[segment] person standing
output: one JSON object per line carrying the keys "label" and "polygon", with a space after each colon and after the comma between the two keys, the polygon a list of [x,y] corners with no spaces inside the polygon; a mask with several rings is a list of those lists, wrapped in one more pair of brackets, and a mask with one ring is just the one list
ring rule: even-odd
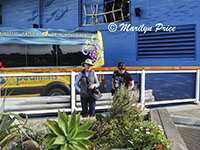
{"label": "person standing", "polygon": [[112,89],[111,91],[113,95],[117,90],[117,89],[121,87],[121,85],[124,85],[128,90],[132,90],[134,87],[134,81],[130,74],[126,71],[126,67],[124,62],[119,62],[118,65],[118,70],[113,73],[112,80]]}
{"label": "person standing", "polygon": [[[80,94],[81,98],[82,116],[83,117],[87,117],[89,112],[89,115],[90,116],[95,116],[95,109],[96,103],[95,99],[91,96],[91,93],[94,92],[95,88],[99,87],[100,84],[99,83],[96,75],[94,70],[91,69],[92,65],[93,67],[92,60],[90,59],[86,59],[83,63],[82,61],[82,66],[84,66],[84,70],[80,71],[75,82],[75,87]],[[88,104],[89,106],[89,111],[88,110]]]}

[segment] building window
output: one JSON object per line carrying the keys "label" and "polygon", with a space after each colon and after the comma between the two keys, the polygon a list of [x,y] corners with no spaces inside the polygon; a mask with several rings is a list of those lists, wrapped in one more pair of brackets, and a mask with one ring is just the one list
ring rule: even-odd
{"label": "building window", "polygon": [[2,5],[0,3],[0,24],[2,24]]}
{"label": "building window", "polygon": [[129,0],[105,0],[101,2],[97,2],[89,3],[85,0],[84,2],[83,0],[83,13],[82,13],[84,17],[83,18],[83,26],[89,25],[106,24],[104,23],[117,22],[125,21],[129,20]]}

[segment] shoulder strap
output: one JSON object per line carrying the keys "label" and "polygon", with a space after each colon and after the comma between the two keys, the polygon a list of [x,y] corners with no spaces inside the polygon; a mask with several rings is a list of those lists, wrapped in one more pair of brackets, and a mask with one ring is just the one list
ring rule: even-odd
{"label": "shoulder strap", "polygon": [[86,76],[85,71],[85,69],[81,71],[82,75],[82,76]]}
{"label": "shoulder strap", "polygon": [[117,75],[117,71],[114,71],[113,76],[115,77]]}
{"label": "shoulder strap", "polygon": [[89,85],[90,81],[88,77],[86,76],[85,69],[81,71],[82,75],[82,77],[85,77],[86,79],[87,85]]}

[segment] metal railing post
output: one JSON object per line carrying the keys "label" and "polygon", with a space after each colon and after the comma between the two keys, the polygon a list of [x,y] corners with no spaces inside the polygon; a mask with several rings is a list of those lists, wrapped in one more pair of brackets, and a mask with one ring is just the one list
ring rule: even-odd
{"label": "metal railing post", "polygon": [[195,103],[199,103],[200,102],[199,99],[199,91],[200,77],[200,70],[198,69],[196,73],[196,87],[195,91],[196,89],[195,96],[195,100],[196,98]]}
{"label": "metal railing post", "polygon": [[141,108],[143,109],[145,105],[145,70],[142,70],[141,79]]}
{"label": "metal railing post", "polygon": [[71,112],[73,112],[76,108],[76,97],[75,99],[76,96],[74,82],[75,84],[75,73],[73,70],[71,73]]}

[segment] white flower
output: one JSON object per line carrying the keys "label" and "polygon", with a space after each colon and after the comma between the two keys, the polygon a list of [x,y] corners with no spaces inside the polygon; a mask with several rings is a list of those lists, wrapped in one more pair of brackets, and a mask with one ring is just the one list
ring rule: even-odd
{"label": "white flower", "polygon": [[140,127],[140,129],[143,129],[143,127]]}
{"label": "white flower", "polygon": [[138,130],[140,129],[135,129],[136,132],[140,131]]}
{"label": "white flower", "polygon": [[146,134],[150,134],[150,132],[146,132]]}

